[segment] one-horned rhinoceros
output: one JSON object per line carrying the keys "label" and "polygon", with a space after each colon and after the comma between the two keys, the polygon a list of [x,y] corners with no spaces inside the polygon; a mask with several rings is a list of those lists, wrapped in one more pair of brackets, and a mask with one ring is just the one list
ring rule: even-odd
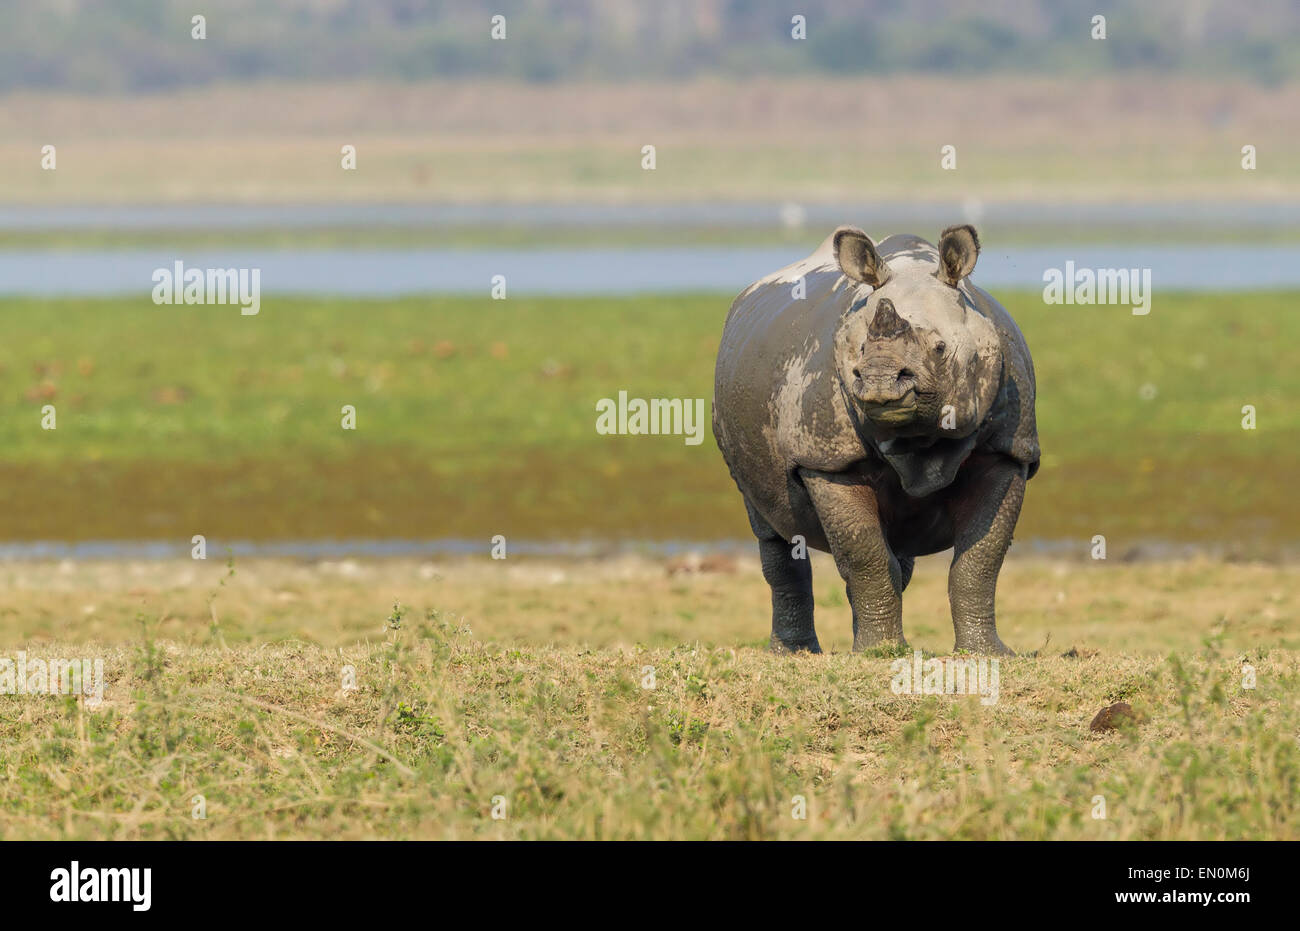
{"label": "one-horned rhinoceros", "polygon": [[717,361],[713,411],[714,436],[744,499],[772,596],[772,649],[817,651],[811,569],[805,546],[830,552],[845,583],[853,615],[854,650],[904,643],[900,602],[917,556],[954,548],[948,587],[957,650],[1009,654],[996,632],[994,604],[997,578],[1021,508],[1026,482],[1037,470],[1040,456],[1035,423],[1035,384],[1031,358],[1021,333],[1005,308],[969,280],[979,253],[979,237],[970,225],[945,229],[937,247],[912,234],[891,236],[877,245],[858,228],[839,227],[812,255],[751,285],[736,298],[727,317]]}

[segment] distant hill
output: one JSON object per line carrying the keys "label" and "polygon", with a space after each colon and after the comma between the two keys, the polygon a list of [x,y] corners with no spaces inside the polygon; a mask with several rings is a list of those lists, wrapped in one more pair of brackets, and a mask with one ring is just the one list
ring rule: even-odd
{"label": "distant hill", "polygon": [[[0,7],[0,91],[27,88],[145,92],[213,83],[268,80],[319,81],[491,77],[532,81],[675,79],[706,75],[928,72],[954,74],[1009,72],[1057,75],[1142,71],[1229,75],[1271,85],[1300,77],[1300,4],[1288,0],[1020,0],[996,3],[876,0],[498,0],[485,3],[425,0],[123,0],[15,0]],[[489,39],[490,20],[496,13],[506,17],[506,42]],[[191,16],[205,13],[207,37],[202,43],[191,39]],[[1106,40],[1091,39],[1093,16],[1106,16]],[[792,39],[793,15],[806,17],[806,40]]]}

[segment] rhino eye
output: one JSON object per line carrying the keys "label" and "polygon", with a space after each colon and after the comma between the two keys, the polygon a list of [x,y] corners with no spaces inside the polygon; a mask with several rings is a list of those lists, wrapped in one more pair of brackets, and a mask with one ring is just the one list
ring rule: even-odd
{"label": "rhino eye", "polygon": [[941,355],[946,351],[946,344],[942,341],[935,343],[934,350],[936,354]]}

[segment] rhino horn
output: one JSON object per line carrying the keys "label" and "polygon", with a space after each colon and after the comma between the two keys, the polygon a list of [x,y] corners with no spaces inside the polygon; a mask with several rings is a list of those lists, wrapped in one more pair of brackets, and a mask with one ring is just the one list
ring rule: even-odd
{"label": "rhino horn", "polygon": [[874,316],[868,328],[868,336],[873,339],[892,339],[902,336],[910,330],[910,324],[898,315],[892,301],[886,298],[880,301],[876,308]]}

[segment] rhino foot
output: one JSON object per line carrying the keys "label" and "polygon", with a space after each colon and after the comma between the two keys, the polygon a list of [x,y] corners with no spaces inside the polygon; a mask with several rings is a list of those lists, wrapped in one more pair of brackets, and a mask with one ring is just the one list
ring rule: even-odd
{"label": "rhino foot", "polygon": [[980,631],[957,637],[954,647],[954,652],[965,652],[982,655],[999,656],[1016,656],[1015,651],[1005,645],[995,631]]}
{"label": "rhino foot", "polygon": [[883,637],[873,638],[855,637],[852,650],[856,653],[867,652],[881,653],[881,655],[898,656],[905,655],[909,649],[909,645],[902,636],[895,637]]}
{"label": "rhino foot", "polygon": [[773,635],[770,640],[769,649],[774,654],[789,654],[803,652],[818,654],[822,652],[818,640],[815,636],[810,638],[784,639]]}

